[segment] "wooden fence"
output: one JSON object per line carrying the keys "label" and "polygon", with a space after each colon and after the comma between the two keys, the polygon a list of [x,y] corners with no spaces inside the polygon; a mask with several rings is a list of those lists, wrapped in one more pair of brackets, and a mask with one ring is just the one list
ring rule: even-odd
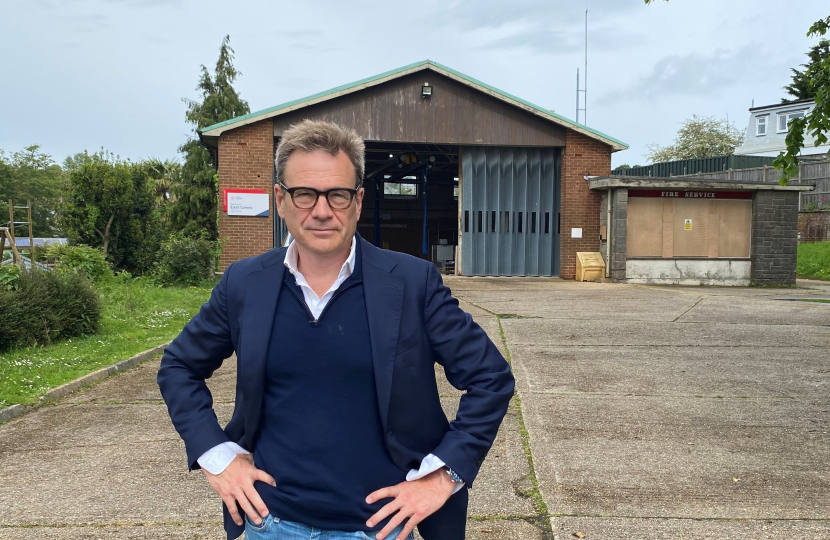
{"label": "wooden fence", "polygon": [[[790,183],[814,185],[814,191],[800,193],[799,211],[830,209],[830,160],[813,162],[802,162],[799,166],[799,177]],[[734,170],[710,173],[702,173],[682,176],[717,182],[778,183],[780,172],[773,167],[765,166],[757,168]]]}

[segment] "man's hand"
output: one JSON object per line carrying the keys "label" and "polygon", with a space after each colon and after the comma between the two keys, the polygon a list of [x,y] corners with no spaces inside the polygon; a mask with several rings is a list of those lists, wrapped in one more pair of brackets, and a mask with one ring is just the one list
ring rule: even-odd
{"label": "man's hand", "polygon": [[260,525],[263,518],[268,516],[269,511],[254,487],[254,481],[261,481],[276,487],[275,480],[264,471],[257,469],[253,464],[253,457],[249,454],[240,454],[231,462],[223,472],[215,476],[202,468],[211,488],[220,496],[227,507],[235,523],[241,526],[245,522],[238,512],[237,503],[256,525]]}
{"label": "man's hand", "polygon": [[444,469],[439,469],[417,480],[400,482],[400,484],[375,491],[367,497],[366,502],[371,504],[380,499],[394,498],[367,521],[367,526],[372,527],[393,513],[398,512],[376,536],[378,540],[382,539],[402,523],[404,519],[409,518],[407,524],[397,537],[398,540],[404,540],[418,523],[441,508],[453,493],[456,485]]}

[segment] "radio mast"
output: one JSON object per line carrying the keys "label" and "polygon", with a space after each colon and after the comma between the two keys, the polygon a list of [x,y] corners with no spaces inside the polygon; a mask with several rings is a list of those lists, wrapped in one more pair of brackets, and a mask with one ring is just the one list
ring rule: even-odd
{"label": "radio mast", "polygon": [[[588,51],[588,17],[587,0],[586,0],[585,21],[585,37],[584,60],[584,83],[582,89],[580,89],[580,83],[579,68],[577,68],[577,80],[576,103],[576,122],[579,123],[579,114],[581,110],[583,113],[583,124],[587,125],[587,83],[588,61],[587,53]],[[580,93],[582,93],[582,100],[583,106],[580,108]]]}

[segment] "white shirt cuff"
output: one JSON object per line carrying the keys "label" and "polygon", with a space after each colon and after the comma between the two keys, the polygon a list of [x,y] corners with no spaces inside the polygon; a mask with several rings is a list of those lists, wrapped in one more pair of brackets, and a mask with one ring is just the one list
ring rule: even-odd
{"label": "white shirt cuff", "polygon": [[234,442],[229,441],[220,444],[208,450],[199,457],[197,461],[202,468],[214,475],[221,474],[233,460],[238,455],[251,453]]}
{"label": "white shirt cuff", "polygon": [[[422,461],[418,470],[413,469],[408,472],[406,478],[407,481],[411,481],[419,479],[433,472],[446,466],[446,464],[439,458],[433,454],[428,454]],[[464,481],[456,484],[453,493],[454,494],[460,490],[465,485]]]}

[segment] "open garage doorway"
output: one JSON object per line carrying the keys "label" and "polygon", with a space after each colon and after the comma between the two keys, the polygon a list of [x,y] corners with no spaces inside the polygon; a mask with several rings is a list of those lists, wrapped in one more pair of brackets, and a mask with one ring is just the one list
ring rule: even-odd
{"label": "open garage doorway", "polygon": [[434,262],[444,273],[455,274],[455,256],[458,240],[458,203],[459,147],[450,145],[380,142],[366,141],[365,193],[358,231],[365,239],[380,247],[405,253]]}

